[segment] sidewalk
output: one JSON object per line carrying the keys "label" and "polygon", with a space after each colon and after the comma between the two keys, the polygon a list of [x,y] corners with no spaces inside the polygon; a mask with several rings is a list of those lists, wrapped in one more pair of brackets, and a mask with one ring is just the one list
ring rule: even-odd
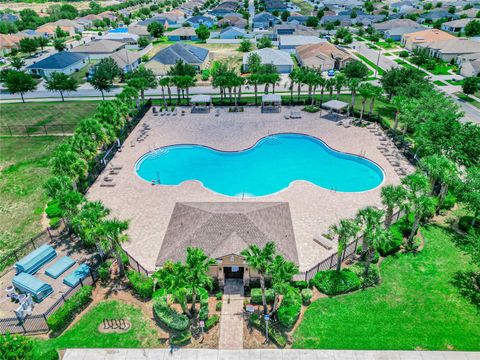
{"label": "sidewalk", "polygon": [[243,294],[243,280],[226,280],[226,281],[224,291],[220,323],[220,328],[219,349],[226,349],[230,350],[243,348],[243,320],[242,316],[244,299]]}
{"label": "sidewalk", "polygon": [[65,354],[62,360],[185,360],[305,360],[451,360],[478,360],[480,357],[480,352],[467,352],[443,351],[439,352],[417,351],[361,351],[339,350],[226,350],[204,349],[180,349],[172,351],[168,349],[68,349]]}

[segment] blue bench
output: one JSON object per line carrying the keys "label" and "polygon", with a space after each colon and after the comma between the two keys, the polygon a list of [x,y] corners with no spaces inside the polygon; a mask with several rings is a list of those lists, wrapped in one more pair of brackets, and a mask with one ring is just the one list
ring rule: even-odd
{"label": "blue bench", "polygon": [[22,293],[31,294],[33,299],[37,302],[40,302],[53,292],[53,289],[51,285],[44,282],[27,273],[23,272],[14,277],[12,282],[14,287]]}
{"label": "blue bench", "polygon": [[84,264],[83,264],[78,267],[71,273],[64,278],[63,283],[73,288],[77,286],[81,280],[88,276],[90,273],[90,269],[88,265]]}
{"label": "blue bench", "polygon": [[61,258],[51,266],[45,270],[45,274],[53,278],[54,279],[56,279],[61,275],[67,270],[75,264],[75,261],[69,257],[65,256]]}
{"label": "blue bench", "polygon": [[44,244],[29,254],[24,257],[15,264],[16,273],[19,274],[23,272],[30,274],[34,274],[43,266],[57,256],[56,252],[53,247],[47,244]]}

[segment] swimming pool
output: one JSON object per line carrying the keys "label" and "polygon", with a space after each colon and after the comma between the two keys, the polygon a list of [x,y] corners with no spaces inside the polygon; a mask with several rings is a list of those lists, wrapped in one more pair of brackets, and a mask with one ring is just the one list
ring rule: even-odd
{"label": "swimming pool", "polygon": [[199,145],[175,145],[164,147],[146,154],[140,158],[136,165],[137,174],[143,179],[150,182],[154,181],[163,185],[178,185],[187,180],[198,180],[207,188],[217,193],[233,197],[243,196],[248,197],[266,196],[281,191],[297,180],[305,180],[323,188],[343,192],[362,192],[376,188],[383,182],[384,174],[381,168],[373,162],[365,158],[333,150],[320,140],[314,137],[302,134],[287,133],[271,135],[261,139],[252,147],[241,151],[227,152]]}

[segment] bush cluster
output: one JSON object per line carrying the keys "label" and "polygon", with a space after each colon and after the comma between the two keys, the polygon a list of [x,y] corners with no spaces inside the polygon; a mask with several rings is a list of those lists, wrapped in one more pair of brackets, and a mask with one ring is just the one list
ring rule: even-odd
{"label": "bush cluster", "polygon": [[328,295],[334,295],[341,294],[353,291],[359,289],[361,284],[360,280],[356,274],[352,271],[348,269],[342,269],[339,273],[335,270],[329,270],[318,272],[312,280],[312,284],[321,292]]}
{"label": "bush cluster", "polygon": [[353,272],[355,272],[360,280],[361,286],[361,288],[365,288],[377,285],[380,281],[380,273],[378,267],[374,266],[369,267],[369,273],[366,277],[365,274],[364,267],[360,264],[356,264],[350,268]]}
{"label": "bush cluster", "polygon": [[305,288],[301,290],[301,293],[303,304],[307,305],[310,304],[311,300],[313,296],[313,292],[312,290],[308,288]]}
{"label": "bush cluster", "polygon": [[54,229],[59,228],[62,215],[63,215],[59,205],[59,201],[57,200],[53,200],[48,203],[46,210],[45,208],[45,212],[50,221],[49,222],[50,228]]}
{"label": "bush cluster", "polygon": [[202,288],[201,288],[199,292],[199,300],[200,304],[199,319],[202,320],[207,320],[208,318],[209,313],[208,304],[208,293],[206,289]]}
{"label": "bush cluster", "polygon": [[158,293],[158,290],[153,297],[153,308],[154,314],[158,320],[162,322],[166,326],[171,329],[177,331],[185,331],[189,326],[189,320],[187,316],[178,313],[174,310],[169,307],[167,303],[167,297],[166,293],[162,292]]}
{"label": "bush cluster", "polygon": [[455,195],[453,193],[449,192],[448,192],[441,207],[441,209],[446,210],[453,208],[457,201],[457,199]]}
{"label": "bush cluster", "polygon": [[97,273],[98,271],[99,279],[103,282],[107,282],[105,281],[109,280],[110,271],[111,261],[109,260],[107,260],[99,267]]}
{"label": "bush cluster", "polygon": [[47,323],[50,329],[55,333],[62,331],[65,328],[72,322],[75,316],[79,313],[90,303],[92,294],[92,286],[83,286],[80,290],[69,299],[58,309],[48,318]]}
{"label": "bush cluster", "polygon": [[217,302],[215,307],[216,311],[221,311],[222,307],[222,303],[223,302],[219,301]]}
{"label": "bush cluster", "polygon": [[291,284],[292,286],[301,290],[307,288],[308,286],[308,282],[303,280],[298,280],[296,281],[291,281]]}
{"label": "bush cluster", "polygon": [[205,331],[209,331],[211,329],[218,323],[220,319],[219,315],[216,315],[216,314],[212,316],[205,321]]}
{"label": "bush cluster", "polygon": [[[461,217],[460,217],[458,225],[459,229],[467,233],[472,229],[471,222],[472,224],[473,218],[472,216],[463,216]],[[477,221],[474,227],[476,229],[480,229],[480,221]]]}
{"label": "bush cluster", "polygon": [[144,299],[149,299],[152,297],[153,289],[153,279],[147,276],[135,271],[131,270],[127,272],[127,276],[129,280],[131,286],[135,293],[139,296]]}
{"label": "bush cluster", "polygon": [[[269,339],[273,341],[276,345],[282,348],[286,346],[287,340],[285,336],[277,329],[271,325],[271,322],[269,322],[268,327]],[[264,319],[259,316],[260,315],[253,313],[249,318],[249,324],[263,333],[265,333],[266,326]]]}
{"label": "bush cluster", "polygon": [[390,229],[390,236],[389,236],[377,245],[376,249],[380,254],[381,256],[385,257],[389,255],[393,254],[400,250],[401,246],[403,242],[403,235],[398,228],[397,229],[394,224]]}
{"label": "bush cluster", "polygon": [[311,113],[315,113],[321,110],[320,109],[318,106],[314,105],[307,105],[302,109],[305,111]]}
{"label": "bush cluster", "polygon": [[[251,290],[251,300],[252,304],[258,304],[256,305],[262,304],[262,293],[261,288],[254,288],[252,289]],[[273,289],[266,289],[265,293],[266,301],[266,302],[270,304],[274,302],[274,293]]]}
{"label": "bush cluster", "polygon": [[277,317],[281,325],[287,329],[291,329],[294,325],[300,315],[302,302],[302,297],[297,289],[291,287],[284,296],[280,306],[277,312]]}
{"label": "bush cluster", "polygon": [[179,346],[187,344],[191,341],[191,332],[189,331],[183,331],[183,332],[176,334],[172,335],[170,338],[170,344],[175,346]]}

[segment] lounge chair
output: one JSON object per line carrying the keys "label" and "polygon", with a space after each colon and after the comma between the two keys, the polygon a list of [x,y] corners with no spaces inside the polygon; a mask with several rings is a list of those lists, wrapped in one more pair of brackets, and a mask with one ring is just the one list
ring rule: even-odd
{"label": "lounge chair", "polygon": [[114,182],[104,182],[99,185],[102,187],[115,187],[116,185],[116,183]]}
{"label": "lounge chair", "polygon": [[220,114],[220,109],[217,108],[215,111],[215,115],[217,118]]}
{"label": "lounge chair", "polygon": [[123,166],[117,166],[113,164],[110,164],[110,169],[113,170],[119,170],[123,169]]}
{"label": "lounge chair", "polygon": [[108,176],[106,176],[102,179],[106,182],[110,182],[113,181],[113,178]]}
{"label": "lounge chair", "polygon": [[177,109],[176,107],[172,113],[173,116],[176,116],[177,114]]}
{"label": "lounge chair", "polygon": [[118,175],[119,174],[119,170],[110,170],[109,173],[109,175]]}
{"label": "lounge chair", "polygon": [[289,118],[290,120],[290,115],[287,113],[285,113],[284,116],[284,118],[288,120]]}

